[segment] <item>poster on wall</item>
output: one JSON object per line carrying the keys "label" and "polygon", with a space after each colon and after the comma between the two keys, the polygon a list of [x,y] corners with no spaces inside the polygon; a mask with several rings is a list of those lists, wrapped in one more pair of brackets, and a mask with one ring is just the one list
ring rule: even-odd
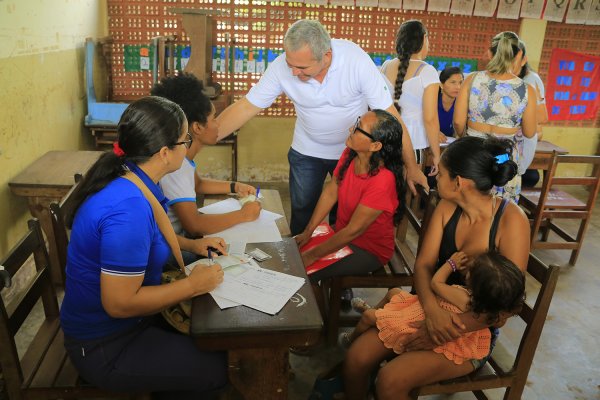
{"label": "poster on wall", "polygon": [[451,14],[462,15],[467,15],[471,17],[474,5],[474,0],[452,0],[450,11]]}
{"label": "poster on wall", "polygon": [[426,0],[404,0],[403,3],[404,4],[403,9],[408,10],[425,10],[426,6]]}
{"label": "poster on wall", "polygon": [[592,1],[589,13],[586,21],[586,25],[600,25],[600,0],[592,0]]}
{"label": "poster on wall", "polygon": [[547,91],[546,98],[549,120],[553,121],[560,120],[574,120],[595,119],[600,107],[600,57],[570,51],[562,49],[553,49],[550,62],[546,87]]}
{"label": "poster on wall", "polygon": [[543,7],[544,9],[545,0],[524,0],[522,4],[521,9],[520,18],[526,18],[539,19],[541,18]]}
{"label": "poster on wall", "polygon": [[498,2],[498,0],[476,0],[473,13],[474,16],[487,17],[492,17],[495,13]]}
{"label": "poster on wall", "polygon": [[571,24],[585,24],[591,7],[591,0],[572,0],[567,8],[567,12],[565,22]]}
{"label": "poster on wall", "polygon": [[379,7],[381,8],[398,9],[402,9],[402,0],[379,0]]}
{"label": "poster on wall", "polygon": [[521,7],[521,0],[500,0],[499,3],[497,17],[507,19],[518,19]]}
{"label": "poster on wall", "polygon": [[547,0],[546,5],[544,12],[543,19],[550,21],[558,22],[562,22],[568,4],[568,0]]}
{"label": "poster on wall", "polygon": [[428,2],[428,6],[427,10],[430,12],[442,12],[447,13],[448,11],[449,13],[451,0],[429,0]]}
{"label": "poster on wall", "polygon": [[331,0],[330,3],[331,5],[348,6],[354,6],[354,0]]}

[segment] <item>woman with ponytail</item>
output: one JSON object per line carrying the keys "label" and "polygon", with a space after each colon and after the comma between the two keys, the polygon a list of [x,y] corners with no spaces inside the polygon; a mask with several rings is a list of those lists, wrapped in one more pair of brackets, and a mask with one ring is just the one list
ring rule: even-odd
{"label": "woman with ponytail", "polygon": [[[454,123],[455,130],[459,136],[465,135],[483,137],[492,135],[513,140],[513,158],[518,165],[522,154],[522,146],[516,146],[515,135],[520,133],[527,138],[533,137],[536,131],[536,91],[513,73],[520,68],[523,53],[519,46],[519,38],[514,32],[503,32],[493,37],[489,51],[490,61],[487,65],[486,70],[473,73],[466,78],[455,104]],[[521,179],[519,174],[503,187],[495,188],[496,193],[518,202],[521,185]]]}
{"label": "woman with ponytail", "polygon": [[[337,202],[338,206],[335,233],[331,238],[301,254],[303,262],[307,267],[317,260],[348,245],[354,251],[350,255],[309,276],[314,286],[321,280],[333,276],[367,274],[381,267],[389,261],[394,251],[394,226],[398,224],[402,215],[402,206],[405,193],[404,168],[402,157],[398,157],[402,149],[402,126],[392,114],[382,110],[373,110],[358,118],[355,125],[350,127],[345,149],[334,171],[334,176],[324,189],[306,229],[295,238],[300,248],[307,243],[313,232]],[[315,290],[318,301],[322,301],[320,290]]]}
{"label": "woman with ponytail", "polygon": [[[103,389],[124,392],[161,392],[167,399],[202,398],[227,382],[226,354],[221,352],[200,352],[192,338],[165,327],[155,315],[167,307],[212,290],[224,279],[220,265],[194,269],[188,277],[168,284],[160,284],[163,267],[172,253],[181,264],[181,248],[190,249],[194,241],[176,237],[166,213],[166,199],[158,185],[159,178],[180,168],[192,139],[188,132],[188,124],[181,108],[171,101],[158,97],[145,97],[131,104],[125,111],[118,125],[119,136],[113,150],[102,155],[86,175],[74,194],[77,203],[67,221],[72,228],[67,260],[65,294],[61,309],[61,320],[67,353],[80,374],[85,380]],[[217,244],[208,240],[203,246]]]}
{"label": "woman with ponytail", "polygon": [[[517,174],[517,164],[511,159],[512,141],[489,136],[485,138],[475,137],[463,137],[450,144],[442,154],[437,177],[440,201],[431,218],[429,226],[415,262],[414,286],[425,315],[425,321],[415,323],[397,343],[398,347],[405,351],[398,355],[381,340],[377,328],[372,328],[358,336],[349,348],[344,365],[346,399],[365,399],[369,385],[369,377],[379,366],[382,360],[389,360],[377,373],[376,384],[377,398],[381,400],[397,400],[410,399],[410,391],[420,386],[465,375],[484,365],[489,355],[481,359],[452,360],[433,349],[463,336],[467,333],[489,328],[491,336],[490,353],[498,334],[498,329],[510,315],[504,315],[490,323],[490,314],[473,312],[453,313],[441,306],[431,286],[433,277],[440,269],[456,263],[454,254],[460,252],[466,268],[462,271],[454,265],[446,280],[446,284],[465,286],[468,272],[475,260],[484,253],[496,252],[505,257],[524,273],[526,269],[529,252],[529,222],[519,206],[492,193],[493,186],[503,186]],[[508,292],[494,293],[489,296],[509,299]],[[384,307],[384,300],[376,308]],[[499,274],[493,279],[501,279]]]}
{"label": "woman with ponytail", "polygon": [[440,156],[439,135],[440,128],[437,112],[438,91],[440,82],[438,73],[435,68],[425,62],[429,47],[428,32],[420,20],[410,20],[401,24],[396,39],[396,46],[397,58],[387,61],[382,65],[381,70],[390,84],[390,89],[393,94],[395,104],[409,133],[416,156],[417,164],[423,164],[425,160],[425,152],[429,147],[432,157],[433,167],[429,175],[436,175]]}

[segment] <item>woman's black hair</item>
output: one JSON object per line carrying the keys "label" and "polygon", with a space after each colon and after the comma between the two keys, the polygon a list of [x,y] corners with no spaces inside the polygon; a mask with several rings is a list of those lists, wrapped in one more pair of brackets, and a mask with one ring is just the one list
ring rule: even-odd
{"label": "woman's black hair", "polygon": [[442,70],[440,74],[440,79],[441,83],[445,83],[452,75],[459,74],[463,77],[463,73],[460,67],[456,66],[451,66],[453,67],[447,67]]}
{"label": "woman's black hair", "polygon": [[[402,156],[402,126],[396,118],[388,112],[383,110],[376,109],[372,111],[378,120],[371,127],[371,134],[376,141],[380,142],[382,146],[380,150],[372,154],[370,162],[368,175],[373,176],[379,172],[380,165],[382,164],[394,174],[397,194],[399,204],[394,214],[393,220],[395,225],[399,223],[402,217],[406,188],[404,177],[404,164]],[[350,149],[348,156],[340,167],[336,178],[338,182],[342,181],[352,160],[357,156],[356,152]]]}
{"label": "woman's black hair", "polygon": [[155,84],[151,90],[152,95],[166,98],[178,104],[183,110],[190,125],[194,122],[198,122],[202,125],[206,125],[207,119],[213,109],[211,101],[203,92],[203,83],[194,75],[190,73],[185,73],[175,76],[168,76],[163,78],[160,82]]}
{"label": "woman's black hair", "polygon": [[[520,72],[518,76],[519,78],[524,79],[524,78],[529,72],[531,68],[529,65],[528,60],[521,68]],[[519,40],[518,45],[519,48],[522,52],[522,58],[525,58],[526,54],[526,46],[524,42],[525,41]]]}
{"label": "woman's black hair", "polygon": [[120,156],[112,151],[105,152],[88,171],[74,193],[74,206],[72,212],[66,216],[67,226],[71,227],[77,210],[87,197],[99,191],[116,178],[125,174],[126,170],[123,162],[127,161],[136,164],[145,162],[164,147],[173,148],[181,135],[185,120],[185,116],[181,108],[173,102],[162,97],[150,96],[138,100],[130,104],[122,115],[118,125],[118,145],[124,154]]}
{"label": "woman's black hair", "polygon": [[400,111],[400,107],[398,103],[402,93],[402,87],[409,64],[411,55],[417,53],[422,49],[427,31],[421,20],[410,20],[402,23],[396,36],[396,51],[399,61],[399,65],[394,90],[395,107]]}
{"label": "woman's black hair", "polygon": [[440,162],[448,171],[451,178],[459,176],[473,180],[477,189],[482,193],[489,193],[493,186],[503,186],[517,175],[518,167],[511,157],[514,142],[509,139],[501,139],[491,136],[484,138],[472,136],[465,136],[451,143],[442,154]]}
{"label": "woman's black hair", "polygon": [[498,322],[501,313],[517,314],[521,309],[525,300],[525,275],[515,264],[495,251],[490,251],[479,256],[475,259],[473,265],[469,270],[469,275],[467,281],[467,286],[471,293],[470,310],[477,316],[485,313],[486,323],[491,325]]}

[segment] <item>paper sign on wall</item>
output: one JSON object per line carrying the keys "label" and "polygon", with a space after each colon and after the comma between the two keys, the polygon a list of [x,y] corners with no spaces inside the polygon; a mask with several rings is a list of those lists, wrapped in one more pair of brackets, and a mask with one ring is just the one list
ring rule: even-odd
{"label": "paper sign on wall", "polygon": [[521,7],[521,12],[520,17],[525,18],[540,19],[545,2],[545,0],[524,0]]}
{"label": "paper sign on wall", "polygon": [[495,13],[498,2],[498,0],[476,0],[473,15],[483,17],[492,17]]}
{"label": "paper sign on wall", "polygon": [[451,0],[429,0],[428,5],[428,11],[431,12],[443,12],[445,13],[449,12]]}
{"label": "paper sign on wall", "polygon": [[568,4],[568,0],[547,0],[545,9],[543,19],[550,21],[558,22],[562,22]]}
{"label": "paper sign on wall", "polygon": [[450,12],[451,14],[462,15],[467,15],[471,17],[474,5],[474,0],[452,0]]}
{"label": "paper sign on wall", "polygon": [[521,7],[521,0],[500,0],[498,9],[497,18],[514,19],[518,19]]}

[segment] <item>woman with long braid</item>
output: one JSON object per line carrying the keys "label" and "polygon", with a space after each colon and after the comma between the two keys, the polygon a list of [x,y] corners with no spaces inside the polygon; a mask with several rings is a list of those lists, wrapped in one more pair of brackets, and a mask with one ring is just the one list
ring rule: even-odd
{"label": "woman with long braid", "polygon": [[390,83],[390,89],[394,96],[394,104],[399,111],[411,138],[418,165],[425,162],[425,152],[428,147],[431,151],[433,167],[429,175],[436,175],[440,157],[439,139],[438,134],[440,129],[437,111],[438,92],[440,83],[439,76],[435,68],[428,64],[424,60],[428,53],[429,43],[427,30],[420,20],[410,20],[401,24],[396,37],[396,46],[397,58],[387,61],[382,65],[381,70],[389,82],[394,82],[393,91]]}
{"label": "woman with long braid", "polygon": [[[315,229],[337,202],[338,204],[335,234],[326,241],[300,254],[306,267],[322,257],[338,250],[347,245],[352,249],[353,253],[331,265],[309,276],[315,289],[319,281],[332,276],[366,274],[379,268],[389,261],[394,251],[394,227],[401,219],[402,203],[405,195],[404,166],[403,160],[398,155],[402,148],[402,126],[394,116],[384,110],[373,110],[358,118],[355,125],[350,127],[345,149],[334,171],[333,178],[324,189],[306,229],[295,238],[300,247],[307,243]],[[318,301],[322,302],[320,289],[315,291]]]}

